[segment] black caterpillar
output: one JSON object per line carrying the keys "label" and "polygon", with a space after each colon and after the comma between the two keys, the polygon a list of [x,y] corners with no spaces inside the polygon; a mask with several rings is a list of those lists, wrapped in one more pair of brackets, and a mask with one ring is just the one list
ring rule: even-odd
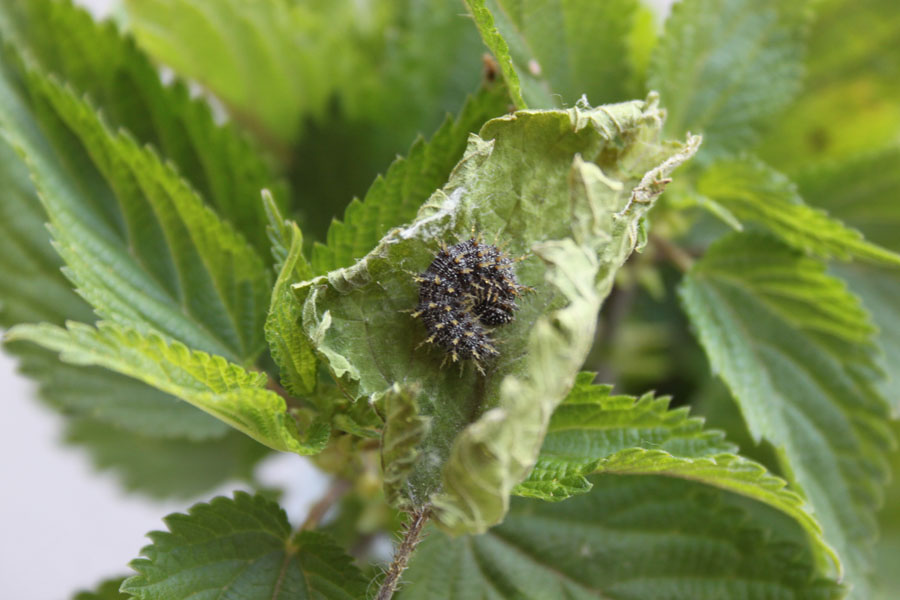
{"label": "black caterpillar", "polygon": [[425,342],[434,344],[445,350],[452,362],[474,359],[477,370],[483,373],[482,361],[499,354],[490,335],[490,328],[511,322],[517,309],[516,298],[531,289],[518,283],[514,268],[519,259],[511,258],[496,246],[483,243],[479,236],[447,247],[444,243],[425,273],[415,275],[415,279],[419,284],[419,302],[412,316],[421,318],[429,335]]}

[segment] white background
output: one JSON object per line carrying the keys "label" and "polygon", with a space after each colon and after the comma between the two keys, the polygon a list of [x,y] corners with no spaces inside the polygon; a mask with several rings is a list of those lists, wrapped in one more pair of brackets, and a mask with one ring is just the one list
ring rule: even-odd
{"label": "white background", "polygon": [[[72,597],[74,590],[91,588],[101,579],[129,573],[127,564],[147,542],[143,535],[148,531],[162,528],[161,518],[171,512],[184,510],[195,501],[158,503],[121,491],[111,475],[96,473],[83,450],[61,445],[62,418],[36,400],[34,385],[15,373],[15,361],[0,351],[0,397],[3,427],[0,441],[0,597],[12,600],[61,600]],[[325,490],[325,479],[301,456],[279,455],[262,464],[260,478],[267,485],[278,485],[288,490],[283,502],[293,522],[299,522],[312,502]],[[98,14],[107,14],[117,0],[78,0]],[[205,500],[217,494],[228,494],[239,486],[227,483],[220,489],[196,500]],[[669,5],[670,0],[656,0],[647,3],[661,7]]]}

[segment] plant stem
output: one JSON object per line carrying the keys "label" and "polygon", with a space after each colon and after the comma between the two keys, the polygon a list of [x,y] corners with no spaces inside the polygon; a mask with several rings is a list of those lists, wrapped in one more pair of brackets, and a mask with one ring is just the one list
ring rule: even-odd
{"label": "plant stem", "polygon": [[376,600],[390,600],[399,582],[401,575],[406,568],[410,557],[420,540],[422,531],[429,517],[429,507],[426,506],[410,514],[410,522],[406,526],[406,531],[402,541],[396,551],[392,562],[377,594]]}
{"label": "plant stem", "polygon": [[334,504],[338,502],[351,488],[351,482],[342,478],[335,478],[323,497],[316,502],[310,509],[307,517],[304,521],[300,528],[301,531],[315,529],[321,520]]}

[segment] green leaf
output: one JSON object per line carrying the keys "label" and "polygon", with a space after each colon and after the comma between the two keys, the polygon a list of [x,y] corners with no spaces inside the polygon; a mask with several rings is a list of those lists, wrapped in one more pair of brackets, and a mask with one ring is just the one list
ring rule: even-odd
{"label": "green leaf", "polygon": [[301,307],[291,289],[292,284],[312,278],[312,269],[303,254],[303,237],[296,224],[291,223],[289,227],[290,234],[289,249],[283,260],[283,265],[272,293],[272,299],[265,327],[267,341],[273,359],[278,366],[282,385],[294,396],[304,396],[315,390],[317,378],[317,359],[311,346],[300,325]]}
{"label": "green leaf", "polygon": [[702,173],[697,183],[697,192],[726,209],[740,221],[758,224],[768,229],[789,245],[824,258],[836,257],[845,260],[856,258],[878,263],[900,266],[900,255],[866,241],[860,232],[849,228],[820,209],[805,204],[793,183],[786,177],[758,160],[749,157],[716,162]]}
{"label": "green leaf", "polygon": [[417,400],[419,390],[412,386],[402,386],[396,384],[384,394],[383,402],[385,415],[381,443],[383,482],[385,496],[389,504],[398,508],[412,508],[407,491],[409,486],[415,483],[410,479],[422,455],[420,447],[429,433],[430,419],[419,415]]}
{"label": "green leaf", "polygon": [[353,200],[346,210],[343,221],[332,220],[327,236],[327,244],[315,244],[311,262],[314,274],[319,275],[339,268],[348,267],[375,247],[388,230],[411,220],[431,193],[446,182],[452,169],[463,155],[470,132],[477,131],[486,121],[503,113],[506,106],[506,90],[500,86],[482,88],[476,95],[469,98],[455,120],[448,116],[440,128],[428,142],[419,137],[410,149],[406,157],[395,160],[384,176],[378,176],[367,192],[364,201]]}
{"label": "green leaf", "polygon": [[[4,190],[0,204],[0,326],[6,328],[22,322],[45,321],[61,325],[68,319],[94,320],[90,308],[73,290],[60,270],[62,262],[50,244],[43,208],[28,178],[28,168],[5,142],[0,141],[0,189]],[[11,344],[4,347],[19,357],[21,371],[38,382],[41,396],[68,414],[84,415],[140,433],[160,437],[184,437],[196,440],[223,436],[228,430],[227,426],[177,399],[136,381],[98,368],[72,367],[61,362],[50,352],[20,344]]]}
{"label": "green leaf", "polygon": [[756,441],[765,438],[774,445],[785,473],[805,493],[823,527],[826,541],[838,551],[857,598],[868,597],[866,576],[871,564],[871,544],[876,532],[873,514],[880,503],[882,485],[886,476],[884,456],[892,442],[887,426],[887,406],[872,384],[876,371],[872,341],[873,327],[856,297],[850,294],[839,280],[826,274],[822,263],[800,255],[770,238],[758,235],[731,235],[714,245],[686,276],[681,291],[683,302],[713,368],[730,388]]}
{"label": "green leaf", "polygon": [[235,597],[243,600],[334,599],[356,600],[365,597],[367,583],[349,558],[322,533],[303,531],[292,535],[285,513],[279,506],[259,496],[236,492],[233,499],[218,497],[207,504],[196,504],[185,514],[172,514],[165,518],[169,531],[149,533],[152,543],[141,550],[145,557],[132,561],[131,565],[139,574],[124,581],[123,591],[143,600],[171,600],[177,598]]}
{"label": "green leaf", "polygon": [[[900,451],[895,450],[890,457],[891,469],[891,483],[886,492],[885,508],[879,516],[879,541],[876,547],[876,600],[889,600],[896,597],[900,590],[900,575],[896,568],[896,558],[900,549]],[[891,424],[895,438],[900,438],[900,421],[895,421]]]}
{"label": "green leaf", "polygon": [[785,481],[768,473],[763,465],[736,455],[736,447],[725,441],[723,432],[703,430],[703,419],[688,417],[688,408],[668,410],[669,398],[655,398],[650,393],[640,398],[610,395],[611,386],[592,385],[594,373],[581,373],[565,401],[554,411],[536,466],[527,479],[513,491],[519,495],[547,500],[562,500],[575,493],[583,493],[591,489],[586,476],[593,473],[640,475],[663,475],[695,481],[727,490],[770,505],[795,519],[817,543],[816,553],[825,556],[834,553],[821,539],[821,529],[801,497],[785,488]]}
{"label": "green leaf", "polygon": [[238,115],[283,143],[291,139],[300,131],[302,114],[321,112],[331,90],[328,74],[342,78],[345,61],[336,43],[344,39],[329,28],[346,33],[353,23],[348,13],[349,3],[319,3],[307,6],[281,0],[268,0],[248,3],[241,0],[199,0],[195,1],[127,0],[128,20],[140,45],[152,56],[184,76],[195,79],[216,94]]}
{"label": "green leaf", "polygon": [[665,25],[665,30],[653,53],[648,75],[648,88],[658,91],[668,112],[666,132],[677,137],[686,131],[704,134],[704,156],[711,156],[738,151],[751,145],[757,138],[759,130],[789,102],[801,88],[808,10],[806,1],[786,2],[779,0],[685,0],[674,5]]}
{"label": "green leaf", "polygon": [[572,389],[553,413],[536,465],[529,476],[513,491],[519,495],[547,500],[562,500],[574,494],[591,490],[585,476],[603,468],[608,459],[626,450],[657,449],[685,460],[736,452],[735,446],[725,441],[723,432],[704,431],[702,419],[688,418],[688,408],[668,410],[669,398],[655,398],[651,392],[639,398],[610,395],[612,387],[592,384],[595,374],[583,372],[578,375]]}
{"label": "green leaf", "polygon": [[238,480],[251,481],[254,465],[269,452],[265,447],[244,435],[232,430],[212,440],[194,441],[189,439],[167,438],[124,430],[89,418],[75,418],[66,423],[65,442],[85,448],[96,469],[113,472],[123,488],[154,498],[193,498],[227,482]]}
{"label": "green leaf", "polygon": [[896,142],[900,124],[900,103],[896,102],[900,87],[900,17],[894,0],[822,0],[816,2],[816,18],[811,29],[806,64],[807,76],[803,91],[784,113],[762,142],[759,151],[766,160],[793,175],[799,169],[824,160],[840,160]]}
{"label": "green leaf", "polygon": [[134,379],[97,367],[76,366],[60,361],[56,354],[29,344],[14,343],[6,345],[21,359],[21,372],[39,383],[41,396],[67,415],[85,417],[139,435],[162,439],[179,438],[196,442],[220,438],[230,430],[227,425],[182,401]]}
{"label": "green leaf", "polygon": [[[129,38],[123,36],[112,23],[99,24],[84,10],[73,5],[70,0],[35,0],[27,2],[5,2],[0,9],[0,31],[46,73],[51,73],[93,99],[113,129],[125,128],[142,144],[152,144],[165,159],[174,162],[181,174],[224,217],[240,228],[261,255],[267,257],[268,248],[265,232],[265,216],[261,203],[254,201],[262,187],[278,190],[262,158],[232,124],[217,125],[204,99],[192,99],[186,86],[178,81],[166,87],[162,84],[157,70]],[[275,194],[282,201],[284,193]]]}
{"label": "green leaf", "polygon": [[736,455],[736,448],[724,440],[723,432],[703,430],[703,419],[689,418],[687,407],[668,411],[668,399],[647,394],[639,398],[610,395],[611,386],[592,385],[593,373],[581,373],[566,399],[554,412],[536,466],[527,479],[513,491],[519,495],[547,500],[562,500],[574,494],[589,491],[590,485],[585,476],[594,473],[623,474],[658,474],[696,481],[737,493],[770,505],[791,516],[817,541],[817,555],[833,555],[833,551],[821,540],[821,528],[810,513],[802,498],[786,489],[784,480],[769,474],[761,464]]}
{"label": "green leaf", "polygon": [[[797,177],[799,189],[805,197],[864,233],[867,238],[896,252],[900,250],[900,238],[897,234],[900,222],[900,149],[891,147],[876,152],[869,152],[841,162],[827,163],[802,171]],[[862,300],[879,330],[877,342],[881,350],[880,362],[887,377],[878,384],[882,395],[892,401],[895,411],[900,411],[900,320],[897,315],[896,305],[900,292],[900,272],[894,269],[878,269],[858,264],[836,266],[833,271],[848,282],[851,288]]]}
{"label": "green leaf", "polygon": [[872,320],[878,329],[876,341],[879,348],[878,361],[886,377],[875,384],[881,395],[890,401],[895,416],[900,415],[900,317],[897,310],[897,300],[900,296],[900,275],[894,270],[886,270],[856,265],[833,267],[832,272],[846,281],[855,294],[859,296],[865,309],[871,314]]}
{"label": "green leaf", "polygon": [[18,325],[7,333],[8,340],[28,340],[61,353],[61,359],[76,365],[97,365],[137,379],[188,402],[218,418],[270,448],[301,454],[311,454],[321,451],[330,436],[328,424],[315,420],[303,435],[280,395],[266,389],[267,377],[262,373],[252,373],[220,357],[189,349],[181,343],[166,339],[156,334],[146,334],[110,323],[99,322],[98,329],[71,321],[65,329],[52,325]]}
{"label": "green leaf", "polygon": [[[509,111],[510,99],[506,89],[486,60],[477,29],[458,0],[379,0],[369,4],[382,21],[370,22],[367,11],[358,11],[359,3],[352,0],[339,0],[333,4],[350,4],[355,18],[366,19],[358,38],[349,36],[348,28],[336,28],[341,38],[337,56],[350,59],[356,71],[336,90],[326,112],[321,118],[307,119],[304,133],[292,150],[289,172],[297,190],[302,194],[299,210],[304,237],[324,240],[331,221],[343,213],[351,199],[364,196],[375,178],[399,156],[407,155],[412,141],[422,134],[430,135],[440,128],[447,114],[459,114],[469,94],[482,87],[487,88],[491,103],[482,105],[483,114],[453,144],[457,153],[446,162],[440,162],[447,170],[438,182],[426,188],[422,197],[415,199],[414,212],[436,186],[445,183],[451,169],[463,153],[467,131],[477,131],[484,122]],[[330,55],[319,59],[330,63],[335,57]],[[408,220],[411,216],[387,225],[392,226]],[[360,47],[358,52],[351,51],[349,46]]]}
{"label": "green leaf", "polygon": [[[660,114],[652,99],[587,110],[522,112],[487,123],[454,170],[448,184],[434,193],[410,225],[391,230],[373,250],[354,265],[293,287],[303,305],[303,328],[341,387],[360,402],[375,398],[396,383],[421,385],[418,413],[432,422],[406,492],[413,505],[435,504],[434,515],[444,526],[455,531],[480,530],[503,517],[510,489],[525,475],[538,453],[543,429],[555,405],[561,401],[590,347],[597,311],[612,282],[612,275],[638,241],[638,221],[662,189],[653,184],[696,151],[696,139],[686,148],[659,145]],[[503,353],[482,378],[474,369],[440,369],[440,352],[415,350],[425,337],[421,324],[402,311],[414,308],[418,292],[410,271],[421,271],[432,261],[438,241],[469,236],[473,228],[508,245],[509,254],[535,253],[517,267],[520,280],[537,291],[524,298],[515,322],[495,332]]]}
{"label": "green leaf", "polygon": [[876,151],[870,151],[839,161],[830,161],[798,172],[794,177],[801,195],[810,203],[827,210],[830,214],[862,232],[868,240],[896,252],[900,252],[900,238],[897,234],[897,229],[900,225],[900,153],[900,147],[892,146]]}
{"label": "green leaf", "polygon": [[592,492],[561,503],[546,503],[529,500],[516,501],[504,523],[482,535],[452,539],[435,531],[421,543],[413,557],[399,596],[401,600],[444,598],[452,600],[474,598],[533,600],[552,598],[635,600],[661,599],[680,600],[737,598],[840,599],[843,591],[835,582],[818,578],[809,551],[796,543],[795,526],[777,512],[729,493],[692,482],[652,476],[594,476]]}
{"label": "green leaf", "polygon": [[[543,0],[485,0],[468,3],[486,45],[497,57],[505,77],[511,89],[521,81],[523,101],[533,108],[551,108],[557,106],[573,106],[584,94],[593,105],[624,100],[639,93],[633,86],[636,80],[629,57],[631,48],[629,36],[638,24],[639,4],[636,0],[610,0],[602,3],[589,0],[558,2]],[[517,101],[517,106],[524,109],[525,105]]]}
{"label": "green leaf", "polygon": [[[30,181],[27,167],[5,142],[0,142],[0,186],[4,191],[0,206],[0,323],[5,329],[22,322],[43,321],[62,324],[68,319],[93,320],[91,309],[73,290],[60,270],[62,262],[50,243],[49,234],[44,224],[46,216]],[[23,344],[9,344],[4,347],[18,356],[21,362],[21,371],[38,382],[40,395],[56,407],[70,415],[88,416],[100,422],[118,426],[136,434],[161,438],[185,438],[196,441],[222,437],[229,429],[227,425],[172,397],[139,382],[99,368],[75,367],[63,363],[52,353]]]}
{"label": "green leaf", "polygon": [[[457,3],[440,0],[408,0],[360,4],[351,0],[305,3],[271,0],[248,3],[240,0],[128,0],[128,19],[140,44],[153,56],[183,75],[199,81],[223,100],[237,119],[247,124],[254,133],[287,154],[291,152],[286,146],[327,118],[335,106],[345,113],[352,127],[353,159],[367,162],[371,151],[389,162],[418,132],[434,130],[446,110],[456,110],[468,92],[476,88],[482,67],[478,34]],[[337,158],[342,171],[349,169],[345,145]],[[309,155],[296,157],[299,165],[321,150],[313,147]],[[310,205],[321,202],[320,197],[308,195]],[[378,131],[368,136],[373,124]]]}
{"label": "green leaf", "polygon": [[131,596],[118,591],[124,578],[120,577],[107,580],[98,585],[95,591],[85,591],[78,593],[74,596],[73,600],[128,600]]}
{"label": "green leaf", "polygon": [[[240,234],[210,210],[184,180],[149,148],[143,148],[127,133],[112,134],[88,104],[76,98],[70,90],[30,69],[22,73],[31,96],[29,107],[11,85],[9,73],[0,95],[0,123],[8,140],[26,160],[52,225],[57,247],[80,294],[105,318],[146,331],[158,331],[198,349],[219,354],[237,362],[249,363],[264,349],[263,324],[269,299],[270,279],[267,267]],[[38,118],[43,134],[31,126],[31,114]]]}
{"label": "green leaf", "polygon": [[529,88],[536,97],[545,102],[544,106],[551,107],[549,93],[544,84],[526,69],[521,72],[526,79],[524,83],[520,80],[519,72],[514,63],[508,43],[505,36],[496,25],[492,10],[488,8],[488,0],[466,0],[466,4],[486,46],[496,58],[513,103],[517,109],[529,108],[523,96],[523,88]]}
{"label": "green leaf", "polygon": [[60,271],[62,262],[52,247],[45,225],[46,218],[30,181],[28,169],[6,142],[0,139],[0,187],[3,191],[0,200],[0,291],[0,326],[7,327],[15,323],[34,321],[50,321],[61,324],[66,318],[91,319],[92,314],[89,306],[72,291],[70,284]]}

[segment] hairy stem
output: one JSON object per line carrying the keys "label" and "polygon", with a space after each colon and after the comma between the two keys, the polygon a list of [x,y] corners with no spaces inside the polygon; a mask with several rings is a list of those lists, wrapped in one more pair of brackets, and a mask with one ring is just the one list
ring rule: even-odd
{"label": "hairy stem", "polygon": [[394,557],[378,592],[375,600],[390,600],[393,595],[400,580],[401,575],[406,568],[411,555],[420,541],[423,528],[429,517],[429,508],[427,506],[410,514],[410,520],[407,524],[405,534],[395,553]]}

